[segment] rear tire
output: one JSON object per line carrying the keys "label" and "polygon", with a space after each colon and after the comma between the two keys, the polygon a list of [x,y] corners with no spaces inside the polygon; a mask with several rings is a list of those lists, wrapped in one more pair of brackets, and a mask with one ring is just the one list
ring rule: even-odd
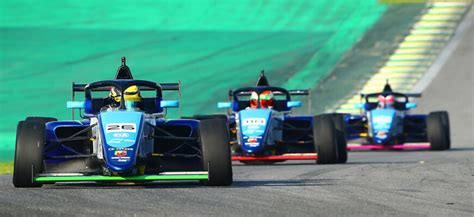
{"label": "rear tire", "polygon": [[338,154],[338,158],[337,163],[346,163],[348,159],[347,143],[346,136],[346,123],[344,120],[344,114],[340,114],[334,113],[336,114],[331,114],[333,115],[333,119],[336,130],[337,138]]}
{"label": "rear tire", "polygon": [[318,157],[316,161],[319,164],[333,164],[338,163],[338,152],[337,135],[337,131],[334,125],[333,119],[331,114],[325,114],[319,115],[314,117],[313,122],[313,139]]}
{"label": "rear tire", "polygon": [[448,149],[452,148],[451,147],[451,143],[450,130],[450,125],[448,112],[444,111],[441,111],[442,120],[445,130],[448,133],[446,133],[448,144]]}
{"label": "rear tire", "polygon": [[427,120],[427,131],[428,141],[430,144],[432,150],[446,150],[450,148],[450,140],[449,119],[448,112],[442,111],[440,112],[432,112],[428,115]]}
{"label": "rear tire", "polygon": [[57,121],[57,119],[56,118],[46,117],[28,117],[24,120],[26,121],[33,122],[38,122],[44,124],[48,123],[46,122]]}
{"label": "rear tire", "polygon": [[203,165],[204,170],[209,172],[209,180],[203,181],[203,183],[209,186],[227,186],[232,184],[233,179],[229,141],[228,132],[227,121],[222,119],[205,119],[200,121],[200,136],[202,153]]}
{"label": "rear tire", "polygon": [[20,121],[17,127],[17,132],[14,164],[13,179],[13,185],[16,187],[41,187],[42,183],[37,183],[33,180],[37,174],[41,173],[43,166],[43,156],[45,133],[45,126],[43,123],[27,121]]}

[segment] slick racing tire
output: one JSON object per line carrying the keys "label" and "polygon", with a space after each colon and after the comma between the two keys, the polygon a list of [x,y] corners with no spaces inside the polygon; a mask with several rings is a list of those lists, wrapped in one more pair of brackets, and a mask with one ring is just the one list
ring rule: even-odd
{"label": "slick racing tire", "polygon": [[448,149],[450,149],[451,148],[450,125],[448,112],[444,111],[440,111],[439,113],[441,114],[442,119],[444,128],[447,133],[446,133],[448,144]]}
{"label": "slick racing tire", "polygon": [[227,121],[222,119],[205,119],[200,121],[200,126],[199,126],[201,146],[202,151],[203,167],[204,171],[208,171],[209,180],[201,181],[205,184],[211,186],[226,186],[231,185],[233,181],[233,177],[231,161],[231,154],[229,144]]}
{"label": "slick racing tire", "polygon": [[337,135],[337,131],[334,125],[333,119],[331,114],[325,114],[319,115],[314,117],[313,122],[313,139],[318,157],[316,161],[319,164],[333,164],[338,163],[338,150]]}
{"label": "slick racing tire", "polygon": [[336,114],[332,114],[334,123],[336,130],[337,138],[338,154],[338,158],[337,163],[346,163],[348,158],[347,144],[346,135],[346,124],[344,120],[344,114],[340,114],[334,113]]}
{"label": "slick racing tire", "polygon": [[43,165],[43,156],[45,133],[45,125],[38,122],[20,121],[17,127],[17,132],[15,153],[13,177],[13,185],[16,187],[41,187],[43,184],[34,182],[34,177],[42,171]]}
{"label": "slick racing tire", "polygon": [[427,120],[427,131],[428,141],[430,144],[432,150],[446,150],[450,148],[450,139],[449,120],[448,113],[444,111],[439,112],[432,112],[428,115]]}
{"label": "slick racing tire", "polygon": [[46,117],[28,117],[24,120],[26,121],[33,122],[38,122],[44,124],[48,123],[46,122],[57,121],[57,119],[56,118]]}

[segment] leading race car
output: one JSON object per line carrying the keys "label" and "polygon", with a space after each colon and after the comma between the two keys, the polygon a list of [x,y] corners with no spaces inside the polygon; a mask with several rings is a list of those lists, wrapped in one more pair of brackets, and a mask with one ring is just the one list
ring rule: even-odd
{"label": "leading race car", "polygon": [[406,94],[393,92],[388,80],[382,92],[361,95],[365,102],[355,106],[363,110],[363,114],[359,115],[347,115],[345,119],[347,123],[347,139],[353,141],[362,139],[361,144],[348,144],[349,150],[358,149],[420,149],[445,150],[450,148],[450,136],[449,117],[447,111],[442,111],[432,112],[427,115],[419,114],[410,114],[409,110],[416,107],[417,103],[409,102],[409,97],[421,97],[421,94]]}
{"label": "leading race car", "polygon": [[[14,166],[13,183],[15,187],[39,187],[45,184],[60,182],[77,182],[90,181],[111,183],[120,182],[146,182],[160,180],[198,180],[207,185],[225,186],[232,184],[232,173],[230,153],[228,146],[228,129],[225,121],[220,119],[193,120],[189,119],[175,120],[165,120],[166,108],[179,107],[179,101],[162,100],[162,91],[173,90],[180,91],[179,83],[162,84],[141,80],[134,80],[122,57],[122,65],[117,72],[116,79],[95,82],[88,84],[73,84],[73,99],[76,92],[84,92],[85,101],[71,101],[66,104],[68,108],[84,110],[80,121],[58,121],[54,118],[30,117],[18,123]],[[102,91],[110,92],[109,96],[103,97],[91,96]],[[150,97],[142,97],[141,92],[151,92]]]}
{"label": "leading race car", "polygon": [[283,88],[270,86],[267,79],[262,71],[255,87],[245,87],[229,91],[229,97],[233,102],[218,102],[218,108],[228,108],[228,115],[220,115],[222,119],[229,121],[232,155],[232,160],[239,161],[248,164],[269,164],[289,160],[315,160],[320,164],[345,163],[347,158],[346,142],[342,127],[343,121],[342,116],[335,114],[325,114],[314,116],[291,116],[292,107],[299,107],[303,104],[299,101],[292,101],[290,96],[299,95],[309,95],[309,90],[287,90]]}

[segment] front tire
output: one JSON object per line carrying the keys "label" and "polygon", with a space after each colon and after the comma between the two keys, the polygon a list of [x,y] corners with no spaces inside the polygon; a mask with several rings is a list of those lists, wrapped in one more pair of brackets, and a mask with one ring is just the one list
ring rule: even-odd
{"label": "front tire", "polygon": [[232,184],[233,180],[230,149],[229,144],[227,121],[222,119],[205,119],[200,121],[200,127],[199,125],[203,164],[204,171],[208,171],[209,176],[209,180],[203,181],[203,183],[209,186],[227,186]]}
{"label": "front tire", "polygon": [[13,179],[13,185],[16,187],[41,187],[42,183],[37,183],[33,180],[37,174],[41,173],[43,165],[43,157],[45,133],[45,126],[43,123],[27,121],[20,121],[17,127],[17,132],[14,164]]}
{"label": "front tire", "polygon": [[450,149],[450,140],[449,119],[448,112],[442,111],[440,112],[433,112],[428,115],[427,122],[427,131],[428,141],[430,144],[432,150],[445,150]]}
{"label": "front tire", "polygon": [[336,129],[334,125],[333,119],[331,114],[325,114],[319,115],[314,117],[313,122],[313,139],[318,157],[316,161],[319,164],[333,164],[338,163],[338,154],[337,133]]}

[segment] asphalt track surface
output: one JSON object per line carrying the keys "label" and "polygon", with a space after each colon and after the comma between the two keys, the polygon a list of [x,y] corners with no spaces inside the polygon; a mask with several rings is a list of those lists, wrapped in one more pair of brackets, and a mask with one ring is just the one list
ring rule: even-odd
{"label": "asphalt track surface", "polygon": [[70,184],[52,185],[37,189],[13,189],[10,175],[0,176],[0,216],[186,216],[190,215],[243,216],[432,216],[474,216],[473,191],[473,165],[474,154],[472,118],[473,97],[474,28],[471,27],[441,71],[425,91],[418,110],[422,112],[446,109],[450,112],[452,139],[452,150],[439,152],[425,151],[402,151],[350,152],[348,164],[342,165],[317,165],[303,161],[282,163],[270,166],[245,166],[238,163],[234,164],[234,184],[230,187],[204,187],[194,182],[172,183],[162,183],[140,186],[100,186],[89,184]]}

